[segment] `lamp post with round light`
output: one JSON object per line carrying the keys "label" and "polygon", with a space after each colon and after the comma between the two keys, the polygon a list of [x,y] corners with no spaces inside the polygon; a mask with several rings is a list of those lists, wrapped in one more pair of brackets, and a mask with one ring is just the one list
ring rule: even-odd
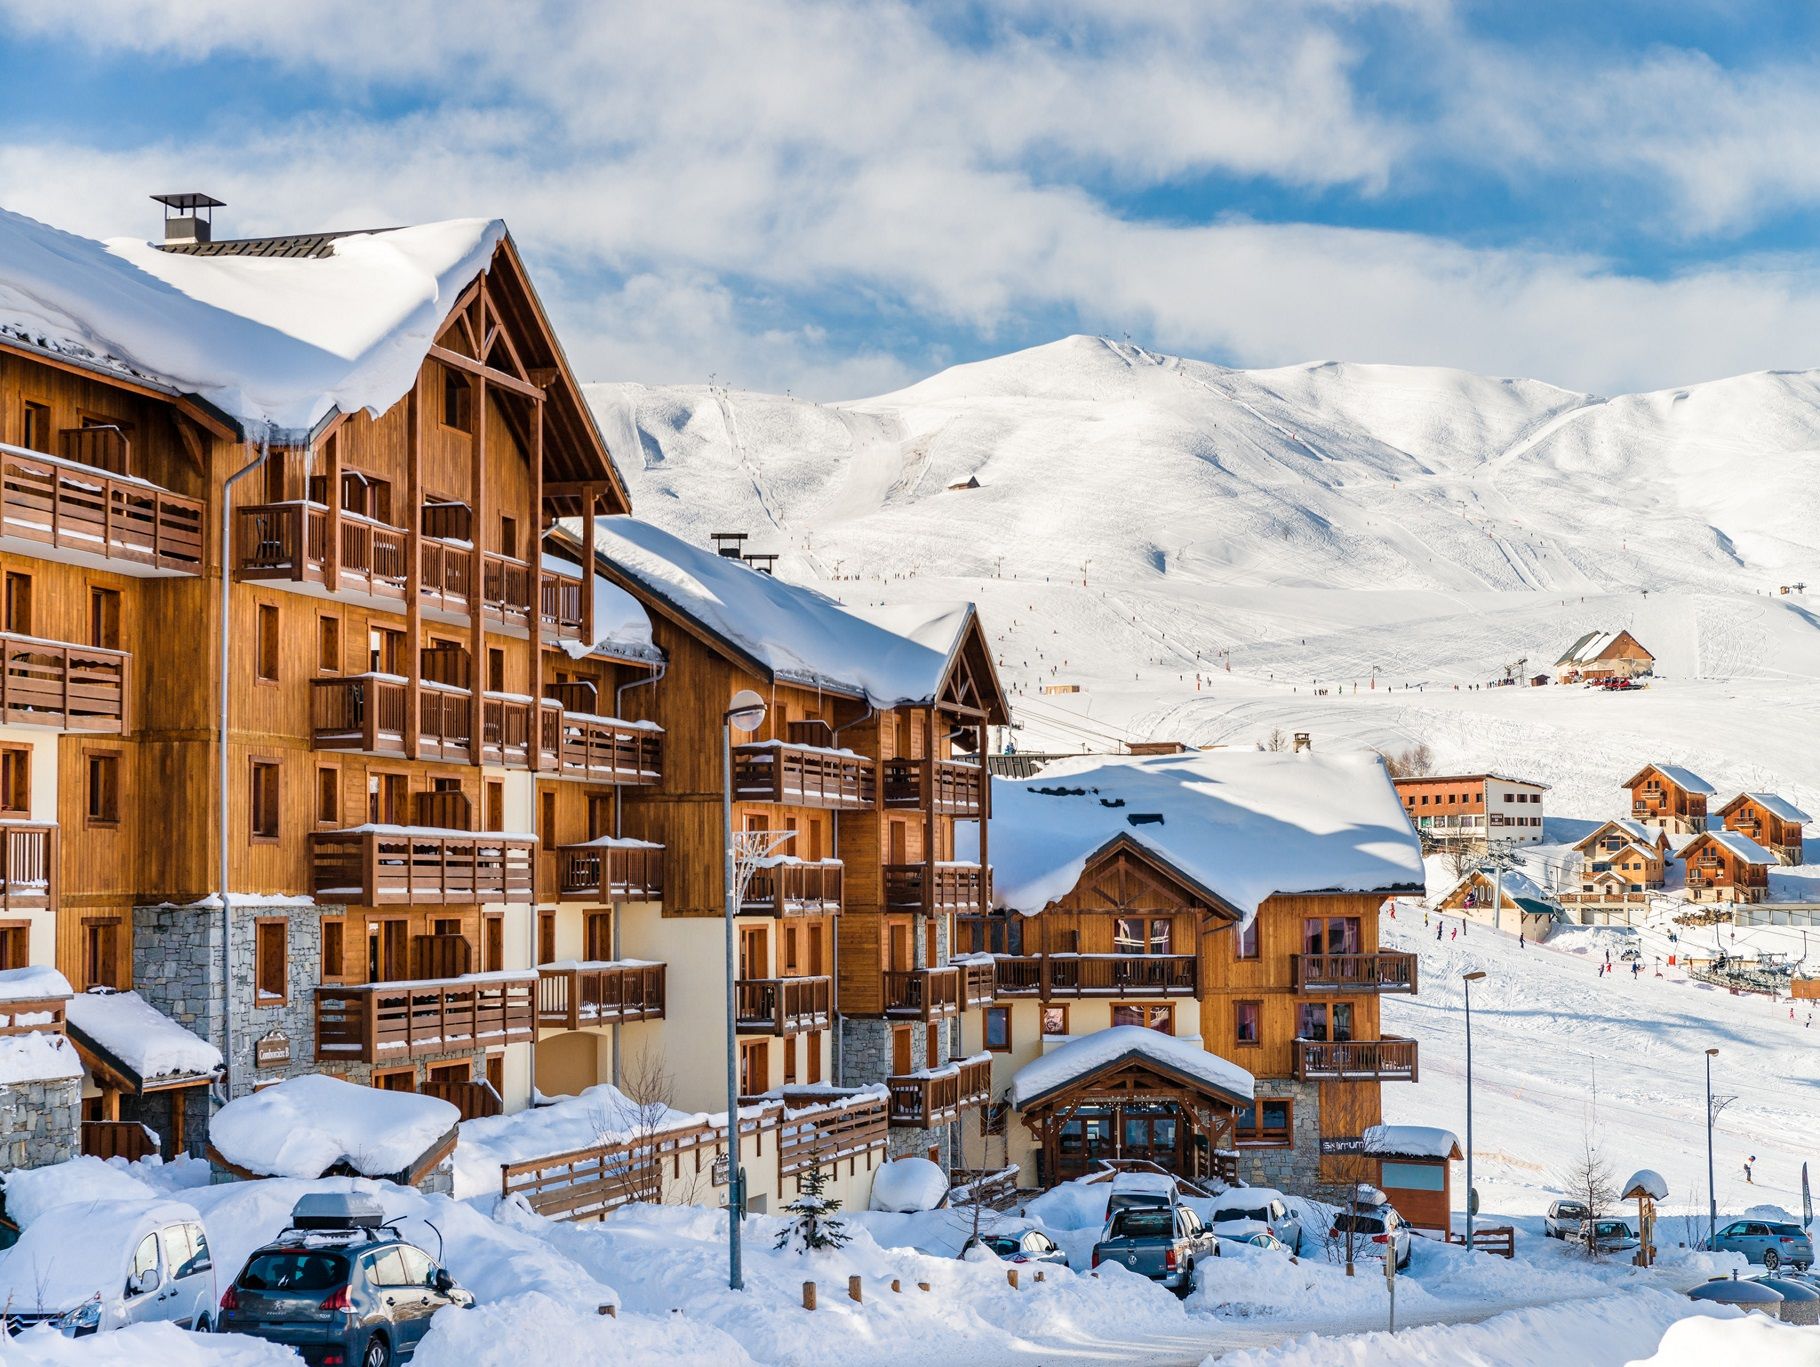
{"label": "lamp post with round light", "polygon": [[1474,1250],[1474,1237],[1476,1194],[1473,1178],[1473,1134],[1472,1065],[1470,1010],[1470,990],[1473,982],[1484,980],[1487,976],[1483,969],[1462,974],[1463,989],[1465,996],[1466,1119],[1467,1202],[1466,1247],[1469,1254]]}
{"label": "lamp post with round light", "polygon": [[1716,1232],[1716,1204],[1714,1170],[1712,1082],[1712,1061],[1720,1051],[1715,1047],[1708,1047],[1705,1051],[1706,1110],[1706,1127],[1708,1158],[1709,1216],[1709,1230],[1708,1247],[1711,1248]]}
{"label": "lamp post with round light", "polygon": [[727,1091],[726,1144],[728,1171],[729,1288],[743,1290],[740,1236],[745,1202],[744,1177],[739,1158],[738,1133],[738,1062],[736,1002],[736,918],[738,907],[732,808],[732,734],[735,729],[746,735],[756,730],[766,718],[764,698],[752,690],[740,690],[723,715],[723,826],[725,914]]}

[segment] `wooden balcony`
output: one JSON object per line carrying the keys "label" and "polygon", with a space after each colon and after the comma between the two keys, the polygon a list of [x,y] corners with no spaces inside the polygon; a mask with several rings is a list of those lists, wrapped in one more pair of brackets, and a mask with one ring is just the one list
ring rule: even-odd
{"label": "wooden balcony", "polygon": [[884,805],[891,809],[935,810],[936,814],[977,819],[983,807],[983,771],[980,765],[963,761],[892,759],[884,762]]}
{"label": "wooden balcony", "polygon": [[312,892],[323,901],[364,906],[407,904],[452,905],[534,901],[535,839],[531,836],[383,825],[311,834]]}
{"label": "wooden balcony", "polygon": [[995,999],[994,969],[990,961],[980,960],[912,970],[887,971],[882,974],[884,1014],[891,1018],[932,1020],[952,1016],[963,1010],[988,1005]]}
{"label": "wooden balcony", "polygon": [[735,1015],[739,1032],[787,1036],[828,1028],[833,1019],[833,981],[830,976],[736,980]]}
{"label": "wooden balcony", "polygon": [[740,905],[740,914],[778,916],[836,914],[842,910],[843,865],[838,860],[826,860],[814,863],[781,862],[755,869]]}
{"label": "wooden balcony", "polygon": [[114,428],[77,429],[75,465],[10,447],[0,448],[0,537],[94,558],[123,573],[201,574],[203,566],[204,504],[138,480],[114,477],[125,472],[125,456],[121,451],[118,466],[82,455],[105,456],[97,447],[126,439]]}
{"label": "wooden balcony", "polygon": [[1416,993],[1418,989],[1418,956],[1406,953],[1381,952],[1372,954],[1300,954],[1291,956],[1292,987],[1303,992],[1390,993]]}
{"label": "wooden balcony", "polygon": [[420,980],[351,985],[323,985],[316,989],[316,1046],[319,1063],[345,1061],[384,1064],[440,1055],[472,1053],[493,1046],[533,1040],[536,974],[524,972],[483,974],[439,980]]}
{"label": "wooden balcony", "polygon": [[1414,1039],[1388,1037],[1380,1040],[1329,1041],[1296,1040],[1296,1080],[1349,1080],[1418,1081],[1417,1043]]}
{"label": "wooden balcony", "polygon": [[544,965],[538,967],[537,1018],[541,1026],[573,1030],[643,1020],[664,1019],[666,1000],[666,965],[662,963],[618,962],[584,962]]}
{"label": "wooden balcony", "polygon": [[933,1129],[957,1120],[965,1109],[986,1104],[991,1096],[991,1062],[988,1056],[976,1056],[970,1059],[953,1060],[943,1068],[886,1077],[890,1103],[889,1124],[897,1128]]}
{"label": "wooden balcony", "polygon": [[653,784],[660,779],[663,733],[660,727],[565,710],[561,712],[557,762],[553,769],[557,775],[591,782],[630,785]]}
{"label": "wooden balcony", "polygon": [[127,729],[129,655],[122,651],[76,645],[0,632],[0,716],[5,722],[117,734]]}
{"label": "wooden balcony", "polygon": [[67,997],[58,996],[46,998],[20,998],[0,1002],[0,1037],[22,1035],[40,1032],[51,1034],[66,1034],[66,1013]]}
{"label": "wooden balcony", "polygon": [[1054,955],[1050,956],[996,956],[996,992],[999,997],[1036,997],[1046,1000],[1058,998],[1197,996],[1198,966],[1194,955]]}
{"label": "wooden balcony", "polygon": [[556,849],[559,900],[618,901],[656,901],[663,896],[665,848],[661,845],[635,841],[608,843],[600,841]]}
{"label": "wooden balcony", "polygon": [[977,863],[942,863],[932,864],[888,864],[883,867],[885,907],[891,911],[979,911],[986,906],[989,884],[986,873]]}
{"label": "wooden balcony", "polygon": [[873,807],[876,793],[876,772],[873,760],[855,754],[820,747],[773,742],[734,746],[733,794],[741,801],[764,801],[788,805],[843,810],[861,810]]}
{"label": "wooden balcony", "polygon": [[56,829],[55,825],[6,820],[0,822],[0,911],[40,909],[53,905],[53,891],[56,872]]}
{"label": "wooden balcony", "polygon": [[[311,719],[313,748],[320,750],[346,750],[407,758],[405,725],[410,709],[410,681],[395,675],[368,673],[312,679]],[[482,754],[485,762],[508,766],[527,767],[534,743],[543,769],[554,768],[562,723],[559,705],[514,695],[488,693],[483,696]],[[469,762],[473,756],[472,691],[427,681],[419,685],[417,758]]]}

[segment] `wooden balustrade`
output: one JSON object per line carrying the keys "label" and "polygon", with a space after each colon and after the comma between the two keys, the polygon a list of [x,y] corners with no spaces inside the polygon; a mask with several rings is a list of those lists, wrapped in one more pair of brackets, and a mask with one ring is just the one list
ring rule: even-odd
{"label": "wooden balustrade", "polygon": [[996,970],[994,962],[986,958],[966,960],[957,964],[962,973],[962,1005],[966,1009],[991,1005],[996,999]]}
{"label": "wooden balustrade", "polygon": [[[409,709],[410,682],[398,676],[371,673],[311,680],[312,745],[318,750],[349,750],[406,758],[405,722]],[[533,744],[543,771],[554,771],[565,745],[564,721],[559,704],[547,699],[542,704],[518,695],[488,693],[483,696],[482,755],[487,763],[528,767]],[[419,685],[418,758],[467,762],[472,756],[472,693],[465,689],[425,680]]]}
{"label": "wooden balustrade", "polygon": [[13,821],[0,821],[0,911],[22,910],[52,906],[57,866],[56,835],[55,825]]}
{"label": "wooden balustrade", "polygon": [[1291,956],[1291,984],[1298,991],[1334,991],[1354,993],[1417,993],[1418,961],[1416,954],[1381,952],[1369,954],[1299,954]]}
{"label": "wooden balustrade", "polygon": [[779,916],[837,913],[842,909],[843,866],[839,861],[825,860],[813,863],[780,863],[761,866],[754,870],[740,905],[740,914]]}
{"label": "wooden balustrade", "polygon": [[651,844],[615,845],[584,844],[556,849],[559,898],[607,901],[659,901],[663,895],[665,847]]}
{"label": "wooden balustrade", "polygon": [[1002,997],[1039,997],[1044,999],[1070,997],[1196,996],[1199,970],[1193,955],[1029,955],[995,957],[997,996]]}
{"label": "wooden balustrade", "polygon": [[575,1029],[649,1019],[664,1019],[666,1002],[666,965],[661,963],[585,963],[539,966],[537,1013],[540,1024]]}
{"label": "wooden balustrade", "polygon": [[[162,572],[201,574],[204,561],[204,504],[136,480],[124,479],[9,448],[0,451],[0,536],[20,541],[49,545],[106,561],[110,567],[131,574],[143,567]],[[118,435],[110,428],[81,429],[87,444]],[[100,461],[82,461],[84,465],[101,465]],[[124,473],[124,457],[116,474]]]}
{"label": "wooden balustrade", "polygon": [[0,1037],[35,1033],[66,1034],[66,997],[61,997],[0,1000]]}
{"label": "wooden balustrade", "polygon": [[888,1077],[886,1083],[890,1104],[890,1123],[893,1127],[927,1129],[939,1127],[958,1119],[962,1110],[984,1104],[991,1099],[991,1063],[989,1058],[976,1057],[963,1060],[953,1060],[944,1068]]}
{"label": "wooden balustrade", "polygon": [[735,797],[745,801],[760,801],[832,809],[863,809],[873,806],[876,793],[876,769],[873,761],[860,755],[800,745],[766,742],[733,747]]}
{"label": "wooden balustrade", "polygon": [[833,985],[831,976],[738,979],[735,984],[736,1022],[738,1031],[786,1036],[827,1028],[832,1020]]}
{"label": "wooden balustrade", "polygon": [[893,759],[884,762],[884,803],[887,808],[927,810],[931,805],[937,814],[977,819],[983,807],[983,771],[980,765],[966,761]]}
{"label": "wooden balustrade", "polygon": [[560,638],[580,639],[583,617],[583,583],[580,577],[545,565],[541,585],[540,617],[543,627]]}
{"label": "wooden balustrade", "polygon": [[316,1046],[319,1063],[330,1064],[339,1060],[381,1064],[437,1055],[475,1052],[495,1046],[534,1039],[536,974],[481,974],[461,978],[318,986],[316,993]]}
{"label": "wooden balustrade", "polygon": [[311,833],[312,889],[323,900],[369,906],[409,903],[439,905],[534,901],[534,838],[386,826]]}
{"label": "wooden balustrade", "polygon": [[6,723],[36,725],[72,730],[120,733],[129,727],[128,676],[130,657],[125,651],[75,645],[6,633],[0,635],[0,715]]}
{"label": "wooden balustrade", "polygon": [[492,1117],[503,1113],[502,1099],[489,1083],[470,1080],[429,1079],[420,1085],[420,1094],[449,1102],[457,1107],[462,1121]]}
{"label": "wooden balustrade", "polygon": [[888,864],[883,866],[885,908],[892,911],[932,911],[981,910],[987,905],[989,884],[986,872],[978,864],[942,862],[933,864]]}
{"label": "wooden balustrade", "polygon": [[570,710],[564,701],[560,722],[560,738],[557,771],[563,776],[594,782],[622,784],[652,784],[661,778],[662,731],[657,728]]}
{"label": "wooden balustrade", "polygon": [[129,474],[131,442],[123,429],[110,423],[62,429],[59,434],[61,454],[65,460],[121,476]]}
{"label": "wooden balustrade", "polygon": [[[118,1157],[132,1163],[159,1153],[159,1145],[145,1126],[135,1121],[82,1121],[80,1127],[80,1153],[104,1160]],[[181,1094],[174,1094],[174,1104],[182,1104]]]}
{"label": "wooden balustrade", "polygon": [[887,970],[882,973],[884,1013],[887,1017],[931,1020],[958,1014],[962,1007],[962,972],[958,966],[949,965],[909,970]]}
{"label": "wooden balustrade", "polygon": [[1375,1040],[1329,1041],[1295,1040],[1296,1076],[1299,1081],[1345,1079],[1394,1081],[1403,1080],[1414,1082],[1418,1079],[1417,1043],[1414,1039],[1388,1037]]}

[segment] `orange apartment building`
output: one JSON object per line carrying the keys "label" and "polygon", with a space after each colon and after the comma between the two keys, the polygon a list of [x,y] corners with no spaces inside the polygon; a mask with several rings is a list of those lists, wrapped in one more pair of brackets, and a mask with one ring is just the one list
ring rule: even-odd
{"label": "orange apartment building", "polygon": [[1523,844],[1540,843],[1543,838],[1543,798],[1547,785],[1491,773],[1447,776],[1407,776],[1392,780],[1408,818],[1426,844],[1434,846],[1479,846],[1493,841]]}
{"label": "orange apartment building", "polygon": [[1800,865],[1803,861],[1803,827],[1812,818],[1778,794],[1760,793],[1740,793],[1718,811],[1723,828],[1747,837],[1768,850],[1784,865]]}

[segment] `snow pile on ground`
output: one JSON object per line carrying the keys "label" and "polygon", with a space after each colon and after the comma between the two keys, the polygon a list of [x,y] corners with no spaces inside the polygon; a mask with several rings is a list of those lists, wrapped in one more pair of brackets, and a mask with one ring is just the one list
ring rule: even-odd
{"label": "snow pile on ground", "polygon": [[410,1168],[459,1123],[459,1110],[446,1101],[413,1093],[391,1092],[317,1074],[292,1078],[231,1101],[214,1116],[209,1133],[212,1145],[227,1161],[259,1175],[312,1178],[345,1161],[358,1172],[371,1175],[396,1173]]}
{"label": "snow pile on ground", "polygon": [[659,1102],[638,1102],[610,1084],[601,1084],[526,1111],[462,1122],[455,1158],[455,1195],[461,1197],[498,1195],[501,1165],[594,1147],[640,1133],[702,1121],[708,1117],[678,1111]]}
{"label": "snow pile on ground", "polygon": [[1710,1367],[1717,1363],[1750,1363],[1754,1367],[1811,1367],[1820,1360],[1820,1327],[1789,1325],[1755,1313],[1738,1318],[1703,1317],[1683,1319],[1666,1330],[1657,1352],[1637,1367]]}
{"label": "snow pile on ground", "polygon": [[240,1335],[217,1336],[196,1334],[171,1323],[133,1324],[116,1331],[78,1339],[67,1338],[48,1328],[37,1328],[7,1342],[4,1361],[11,1367],[141,1367],[154,1363],[161,1367],[295,1367],[298,1360],[290,1348]]}
{"label": "snow pile on ground", "polygon": [[1022,1108],[1072,1082],[1129,1056],[1147,1059],[1194,1078],[1222,1093],[1248,1101],[1253,1097],[1254,1078],[1247,1070],[1203,1049],[1197,1041],[1189,1041],[1143,1027],[1126,1025],[1105,1028],[1073,1038],[1020,1068],[1013,1076],[1006,1095],[1014,1106]]}
{"label": "snow pile on ground", "polygon": [[907,1157],[885,1162],[875,1171],[870,1197],[871,1208],[878,1211],[905,1213],[933,1210],[947,1198],[949,1183],[940,1166],[926,1158]]}
{"label": "snow pile on ground", "polygon": [[[105,1160],[85,1154],[60,1164],[36,1168],[10,1170],[3,1176],[7,1214],[23,1228],[31,1224],[47,1210],[67,1203],[93,1201],[150,1200],[175,1188],[149,1180],[157,1165],[147,1162],[129,1165],[123,1160]],[[207,1181],[207,1163],[195,1163],[203,1169],[202,1180]]]}
{"label": "snow pile on ground", "polygon": [[616,1319],[535,1292],[485,1304],[458,1314],[438,1314],[413,1360],[422,1367],[520,1367],[527,1362],[554,1366],[570,1364],[644,1365],[661,1362],[699,1364],[703,1367],[745,1367],[755,1361],[730,1335],[687,1314],[641,1315],[621,1313]]}
{"label": "snow pile on ground", "polygon": [[67,1006],[68,1027],[121,1063],[146,1082],[178,1076],[208,1076],[223,1066],[220,1050],[148,1004],[136,991],[91,990],[72,996]]}

